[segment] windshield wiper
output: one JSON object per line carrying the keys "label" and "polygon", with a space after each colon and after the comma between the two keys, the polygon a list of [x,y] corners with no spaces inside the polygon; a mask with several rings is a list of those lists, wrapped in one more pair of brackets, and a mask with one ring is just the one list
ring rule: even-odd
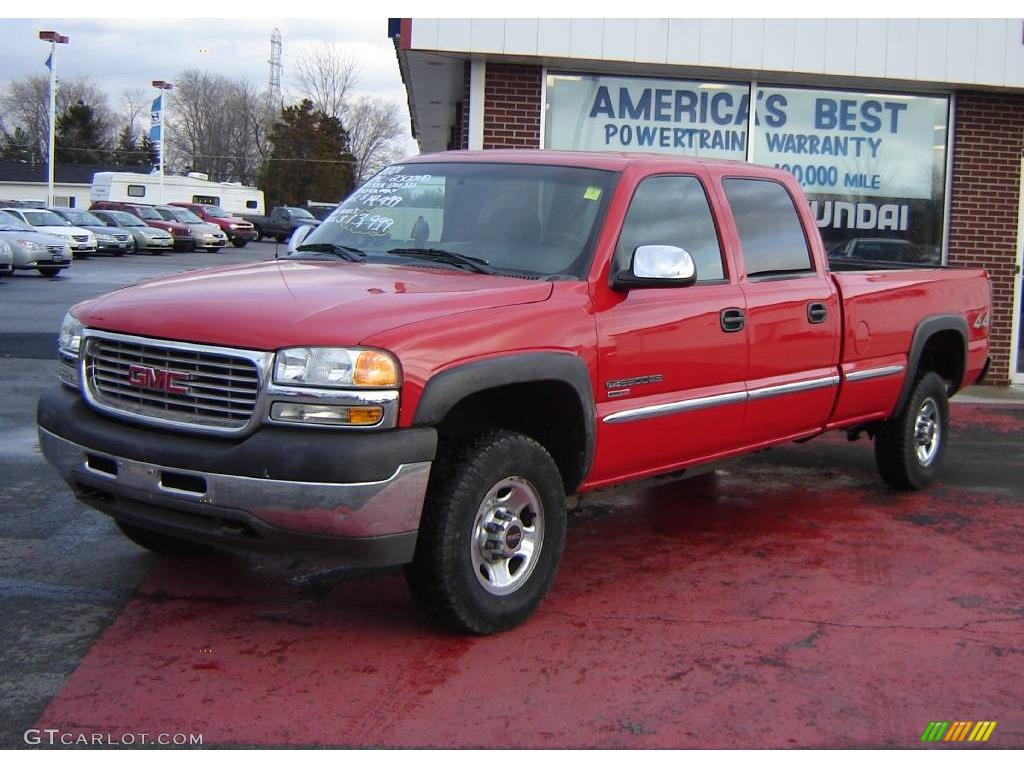
{"label": "windshield wiper", "polygon": [[366,258],[366,253],[360,249],[329,242],[324,242],[320,243],[311,243],[300,245],[295,252],[310,252],[329,253],[340,257],[346,260],[354,262],[363,262]]}
{"label": "windshield wiper", "polygon": [[389,254],[418,256],[425,259],[467,268],[478,273],[489,274],[495,274],[494,270],[489,267],[489,262],[481,258],[465,255],[448,250],[431,248],[395,248],[388,251]]}

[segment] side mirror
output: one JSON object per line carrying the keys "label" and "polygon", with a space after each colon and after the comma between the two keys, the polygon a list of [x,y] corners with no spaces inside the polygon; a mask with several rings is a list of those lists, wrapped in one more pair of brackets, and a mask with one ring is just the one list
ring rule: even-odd
{"label": "side mirror", "polygon": [[689,252],[681,248],[667,245],[643,245],[637,247],[634,251],[630,267],[615,274],[612,280],[613,290],[627,291],[633,288],[664,288],[690,286],[696,282],[697,277],[695,264]]}
{"label": "side mirror", "polygon": [[294,253],[302,243],[315,228],[310,225],[303,225],[296,228],[293,232],[288,242],[287,249],[288,254]]}

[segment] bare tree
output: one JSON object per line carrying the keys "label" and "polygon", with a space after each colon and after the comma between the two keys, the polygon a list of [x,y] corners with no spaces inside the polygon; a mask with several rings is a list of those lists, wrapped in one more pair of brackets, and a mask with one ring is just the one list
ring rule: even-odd
{"label": "bare tree", "polygon": [[356,183],[362,183],[382,167],[398,159],[403,153],[397,142],[403,131],[398,104],[379,97],[362,96],[352,102],[343,116],[343,124],[348,134],[350,151],[356,159],[355,176]]}
{"label": "bare tree", "polygon": [[[9,82],[0,95],[0,108],[10,129],[21,128],[30,137],[32,145],[28,150],[41,159],[47,157],[49,124],[49,77],[45,75],[36,75]],[[96,118],[112,142],[115,129],[114,122],[104,90],[89,78],[61,77],[58,81],[56,100],[56,111],[58,116],[62,114],[71,106],[81,102],[91,107]]]}
{"label": "bare tree", "polygon": [[[147,106],[152,99],[143,88],[136,87],[124,90],[121,95],[120,103],[121,109],[121,114],[124,118],[124,123],[128,128],[130,135],[136,136],[136,122],[143,113],[148,113]],[[143,129],[145,129],[146,122],[144,120]]]}
{"label": "bare tree", "polygon": [[359,67],[355,57],[335,44],[320,43],[303,52],[298,58],[295,67],[297,80],[303,96],[310,99],[318,110],[330,116],[342,118],[349,94],[359,81]]}
{"label": "bare tree", "polygon": [[263,160],[270,153],[269,134],[277,113],[269,104],[269,97],[246,80],[235,80],[205,71],[190,69],[182,72],[177,76],[170,103],[170,124],[168,130],[171,160],[169,167],[175,172],[202,171],[219,181],[236,181],[246,184],[254,184]]}

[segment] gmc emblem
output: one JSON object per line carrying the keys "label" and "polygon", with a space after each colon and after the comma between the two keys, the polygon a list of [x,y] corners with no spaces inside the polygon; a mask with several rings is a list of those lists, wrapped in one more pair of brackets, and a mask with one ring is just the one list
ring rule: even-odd
{"label": "gmc emblem", "polygon": [[165,391],[169,393],[187,394],[188,390],[178,382],[189,381],[189,375],[184,372],[160,369],[138,365],[130,365],[127,374],[127,378],[133,385],[142,388]]}

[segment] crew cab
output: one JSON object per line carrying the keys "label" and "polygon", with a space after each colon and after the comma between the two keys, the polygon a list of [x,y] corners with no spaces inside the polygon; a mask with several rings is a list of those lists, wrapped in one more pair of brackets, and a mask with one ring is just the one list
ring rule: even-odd
{"label": "crew cab", "polygon": [[899,489],[920,489],[938,476],[949,439],[948,396],[981,378],[987,366],[990,288],[984,271],[939,268],[832,273],[809,207],[795,179],[784,171],[745,164],[678,157],[518,150],[430,154],[381,170],[315,229],[298,229],[282,259],[167,277],[80,303],[65,318],[59,336],[59,384],[42,395],[37,412],[42,450],[82,501],[112,516],[128,538],[157,552],[177,553],[201,546],[328,550],[354,566],[405,564],[410,590],[429,614],[458,632],[491,633],[517,625],[539,606],[555,577],[566,534],[566,497],[668,473],[703,471],[710,463],[836,430],[871,438],[883,481]]}
{"label": "crew cab", "polygon": [[194,251],[196,247],[196,240],[186,225],[174,221],[170,221],[159,213],[153,206],[142,204],[100,200],[92,203],[89,211],[123,211],[131,214],[140,219],[148,226],[165,231],[173,238],[172,246],[174,251]]}
{"label": "crew cab", "polygon": [[244,217],[254,226],[256,240],[258,241],[265,237],[273,237],[280,243],[285,242],[295,230],[302,226],[308,225],[315,226],[321,223],[305,209],[291,206],[279,206],[272,209],[268,216],[248,216]]}
{"label": "crew cab", "polygon": [[239,248],[243,247],[256,237],[255,229],[252,224],[244,219],[232,215],[219,206],[210,204],[176,202],[168,205],[187,209],[207,223],[218,226],[227,236],[232,245]]}

